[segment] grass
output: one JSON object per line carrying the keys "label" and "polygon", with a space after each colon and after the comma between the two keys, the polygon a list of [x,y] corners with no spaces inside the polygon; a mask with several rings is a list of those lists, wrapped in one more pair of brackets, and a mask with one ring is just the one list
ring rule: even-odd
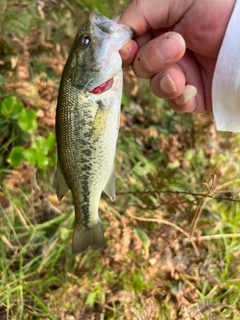
{"label": "grass", "polygon": [[[10,123],[11,139],[5,136],[0,140],[1,152],[0,172],[4,178],[1,183],[0,200],[2,207],[0,214],[0,319],[223,319],[240,319],[240,271],[239,180],[239,135],[216,132],[211,116],[178,114],[168,109],[164,102],[150,95],[147,81],[137,81],[128,69],[124,76],[125,90],[123,99],[121,125],[115,162],[117,198],[113,204],[103,195],[99,208],[108,246],[102,251],[87,250],[84,254],[73,256],[71,250],[71,242],[74,213],[70,194],[61,203],[57,201],[53,184],[56,158],[56,149],[50,151],[48,164],[41,169],[26,162],[16,168],[11,167],[7,160],[12,148],[17,145],[29,148],[29,139],[36,141],[54,131],[54,116],[59,80],[71,41],[79,24],[79,16],[84,17],[93,6],[109,16],[115,16],[126,6],[126,2],[110,1],[105,3],[68,0],[59,5],[51,1],[44,2],[44,6],[36,7],[30,0],[19,3],[6,1],[1,14],[1,40],[0,59],[3,63],[0,79],[3,83],[0,93],[1,102],[8,96],[15,96],[22,101],[25,107],[35,111],[37,115],[38,127],[28,138],[16,129],[16,123]],[[15,19],[20,9],[24,9],[24,20]]]}

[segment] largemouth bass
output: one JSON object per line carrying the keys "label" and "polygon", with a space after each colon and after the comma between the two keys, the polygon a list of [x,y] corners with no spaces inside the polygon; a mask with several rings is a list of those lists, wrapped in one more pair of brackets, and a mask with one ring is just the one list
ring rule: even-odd
{"label": "largemouth bass", "polygon": [[133,34],[132,30],[128,26],[119,24],[105,17],[96,11],[92,11],[88,19],[78,30],[62,74],[59,92],[56,114],[56,131],[58,154],[58,162],[56,176],[57,197],[60,201],[70,188],[72,194],[75,211],[75,221],[72,244],[73,253],[82,252],[90,246],[97,249],[105,247],[105,242],[102,225],[98,213],[98,208],[100,197],[103,190],[114,202],[115,196],[114,162],[119,125],[120,109],[122,90],[122,79],[121,58],[118,51],[129,41]]}

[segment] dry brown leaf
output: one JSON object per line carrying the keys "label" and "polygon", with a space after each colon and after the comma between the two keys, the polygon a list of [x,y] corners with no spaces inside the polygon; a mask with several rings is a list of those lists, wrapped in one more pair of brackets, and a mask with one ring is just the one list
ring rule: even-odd
{"label": "dry brown leaf", "polygon": [[107,302],[108,304],[115,301],[118,301],[126,303],[132,303],[134,301],[135,297],[135,295],[131,292],[122,290],[120,291],[119,291],[112,297],[107,300]]}
{"label": "dry brown leaf", "polygon": [[25,184],[31,180],[33,176],[34,170],[28,163],[25,163],[25,164],[13,170],[11,174],[6,176],[5,181],[10,187],[15,188],[13,187],[18,187]]}

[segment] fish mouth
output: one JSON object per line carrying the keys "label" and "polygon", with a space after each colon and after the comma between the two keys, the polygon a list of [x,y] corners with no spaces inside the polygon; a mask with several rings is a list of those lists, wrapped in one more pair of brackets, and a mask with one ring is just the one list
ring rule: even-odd
{"label": "fish mouth", "polygon": [[92,90],[90,91],[89,92],[93,94],[100,94],[112,88],[113,82],[113,78],[110,79],[104,82],[100,85],[96,87]]}

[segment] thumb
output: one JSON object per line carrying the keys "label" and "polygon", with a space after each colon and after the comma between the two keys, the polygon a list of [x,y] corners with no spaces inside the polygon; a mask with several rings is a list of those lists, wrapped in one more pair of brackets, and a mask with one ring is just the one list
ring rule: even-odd
{"label": "thumb", "polygon": [[159,0],[133,0],[121,15],[118,23],[127,25],[131,27],[134,31],[135,37],[139,37],[145,34],[150,29],[156,30],[162,28],[170,28],[174,26],[181,18],[186,10],[186,1],[178,1],[164,0],[160,2]]}

